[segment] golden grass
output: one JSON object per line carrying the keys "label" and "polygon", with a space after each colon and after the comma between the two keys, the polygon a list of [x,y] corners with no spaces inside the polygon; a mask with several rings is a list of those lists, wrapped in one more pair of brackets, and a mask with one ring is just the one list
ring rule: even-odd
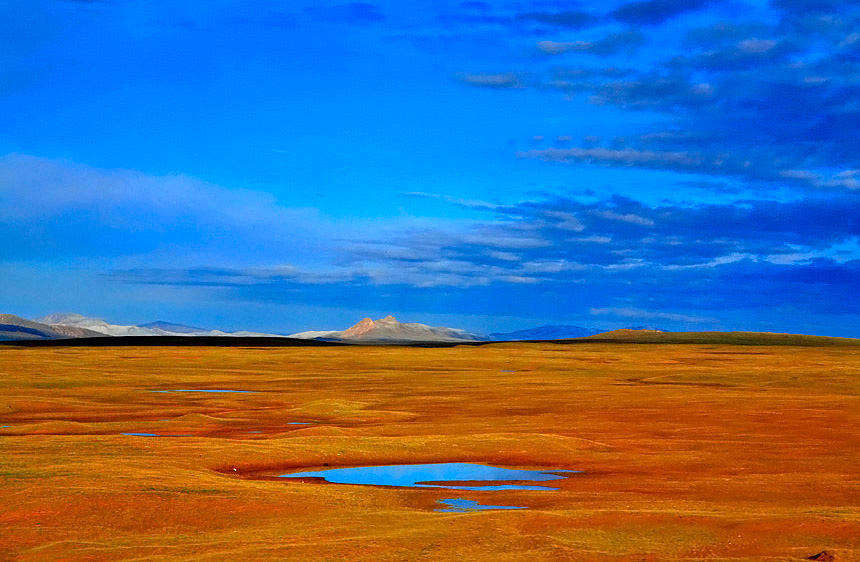
{"label": "golden grass", "polygon": [[[860,348],[767,346],[579,344],[512,344],[436,349],[385,347],[305,348],[0,348],[0,427],[0,469],[0,559],[282,559],[341,560],[468,559],[528,560],[801,559],[826,549],[840,560],[860,559]],[[478,492],[348,486],[271,478],[294,468],[421,462],[483,462],[520,468],[568,468],[586,472],[558,482],[559,491]],[[528,506],[528,510],[436,514],[437,499],[462,497],[490,504]],[[255,391],[250,394],[154,393],[153,389],[222,388]],[[194,435],[156,438],[122,436],[126,432]],[[314,421],[310,427],[288,423]]]}

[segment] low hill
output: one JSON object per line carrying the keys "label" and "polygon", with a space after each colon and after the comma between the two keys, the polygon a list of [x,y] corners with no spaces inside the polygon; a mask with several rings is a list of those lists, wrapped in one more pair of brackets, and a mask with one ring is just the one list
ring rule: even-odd
{"label": "low hill", "polygon": [[641,343],[646,344],[708,344],[818,346],[853,345],[860,346],[860,339],[777,333],[755,332],[664,332],[656,330],[641,330],[621,329],[597,334],[588,337],[562,341],[571,342]]}
{"label": "low hill", "polygon": [[55,326],[39,322],[30,321],[11,314],[0,314],[0,341],[41,340],[46,340],[70,338],[86,338],[102,336],[103,334],[77,327],[61,326]]}

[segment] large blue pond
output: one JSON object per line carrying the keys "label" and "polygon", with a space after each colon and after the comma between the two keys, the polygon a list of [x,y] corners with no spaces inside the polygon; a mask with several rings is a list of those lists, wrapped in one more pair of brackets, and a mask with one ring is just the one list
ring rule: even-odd
{"label": "large blue pond", "polygon": [[[502,490],[554,490],[558,489],[546,485],[524,484],[519,482],[549,482],[563,479],[568,477],[560,473],[573,473],[577,471],[561,470],[518,470],[471,463],[440,463],[434,464],[375,466],[348,468],[342,468],[284,474],[282,478],[321,478],[331,483],[385,486],[431,488],[441,488],[459,490],[487,491]],[[499,485],[464,485],[463,482],[507,482]]]}

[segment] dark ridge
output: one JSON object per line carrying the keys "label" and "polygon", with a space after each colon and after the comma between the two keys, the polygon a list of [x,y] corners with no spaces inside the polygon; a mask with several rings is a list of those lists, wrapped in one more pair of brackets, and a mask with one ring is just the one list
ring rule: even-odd
{"label": "dark ridge", "polygon": [[22,340],[0,341],[0,345],[32,347],[133,347],[182,346],[220,347],[272,347],[335,346],[344,345],[337,342],[327,342],[315,340],[307,340],[295,338],[261,337],[201,336],[130,336],[116,337],[106,336],[99,337],[44,340]]}
{"label": "dark ridge", "polygon": [[99,337],[41,340],[22,340],[0,341],[0,345],[31,347],[161,347],[186,346],[211,347],[303,347],[368,346],[391,345],[406,347],[444,348],[460,345],[482,345],[490,342],[399,342],[395,341],[377,342],[356,342],[278,337],[199,336],[126,336],[116,337]]}
{"label": "dark ridge", "polygon": [[51,334],[35,329],[13,324],[0,324],[0,332],[13,332],[24,333],[41,337],[49,338],[57,336],[55,334]]}
{"label": "dark ridge", "polygon": [[853,338],[758,332],[671,332],[623,330],[617,330],[588,337],[571,340],[559,340],[555,343],[620,343],[643,344],[715,344],[749,346],[794,346],[817,347],[840,346],[860,346],[860,339]]}
{"label": "dark ridge", "polygon": [[189,336],[153,336],[97,337],[39,340],[0,340],[0,345],[30,347],[127,347],[134,346],[147,347],[170,346],[231,347],[278,347],[391,346],[427,348],[445,348],[463,346],[501,345],[523,343],[536,343],[562,345],[587,344],[712,344],[747,346],[810,346],[817,347],[840,346],[860,346],[860,339],[747,332],[658,332],[613,337],[612,333],[575,339],[539,340],[515,342],[467,341],[459,342],[371,341],[340,341],[278,337]]}

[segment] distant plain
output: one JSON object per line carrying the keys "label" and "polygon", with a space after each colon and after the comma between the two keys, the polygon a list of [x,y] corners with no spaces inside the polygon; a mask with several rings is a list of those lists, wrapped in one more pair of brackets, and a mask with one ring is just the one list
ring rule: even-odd
{"label": "distant plain", "polygon": [[[588,560],[741,559],[800,560],[825,550],[840,560],[860,559],[860,346],[594,343],[510,343],[432,349],[389,346],[299,347],[0,347],[0,438],[0,558],[5,559],[330,559],[393,560],[414,559]],[[564,469],[584,472],[552,483],[560,490],[459,491],[346,485],[276,478],[283,473],[341,467],[447,462],[482,463],[517,469]],[[453,513],[434,512],[448,497],[527,509]],[[236,390],[248,392],[155,392],[167,390]]]}

